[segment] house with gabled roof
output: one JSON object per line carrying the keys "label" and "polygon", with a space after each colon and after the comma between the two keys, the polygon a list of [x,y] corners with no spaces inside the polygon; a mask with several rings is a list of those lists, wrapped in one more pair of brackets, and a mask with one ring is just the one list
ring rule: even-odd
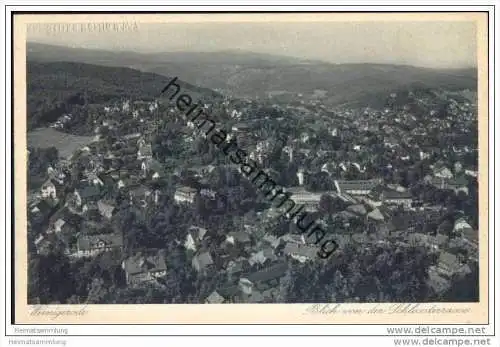
{"label": "house with gabled roof", "polygon": [[252,291],[256,289],[260,291],[265,290],[278,286],[280,280],[286,273],[288,269],[288,263],[284,262],[280,262],[273,265],[267,267],[263,269],[244,275],[240,277],[239,286],[240,290],[247,295],[251,295]]}
{"label": "house with gabled roof", "polygon": [[382,193],[380,194],[379,198],[384,204],[397,205],[402,205],[407,208],[411,206],[413,198],[411,193],[407,191],[399,191],[391,189],[384,189]]}
{"label": "house with gabled roof", "polygon": [[456,274],[465,275],[471,273],[471,270],[469,266],[465,264],[461,264],[457,256],[448,252],[442,251],[440,254],[438,262],[436,269],[437,269],[438,274],[446,278],[450,279]]}
{"label": "house with gabled roof", "polygon": [[125,272],[127,284],[130,285],[134,285],[148,283],[154,283],[158,281],[158,279],[164,277],[167,273],[167,268],[166,259],[162,252],[158,252],[158,254],[152,255],[144,255],[140,253],[126,259],[122,263],[122,268]]}
{"label": "house with gabled roof", "polygon": [[367,214],[367,218],[377,221],[384,221],[385,217],[384,216],[378,208],[373,209],[371,212]]}
{"label": "house with gabled roof", "polygon": [[73,255],[77,257],[90,256],[94,256],[100,253],[108,251],[118,250],[122,250],[124,244],[123,235],[120,233],[112,233],[108,234],[84,235],[79,235],[77,238],[77,252]]}
{"label": "house with gabled roof", "polygon": [[224,302],[225,300],[226,299],[217,292],[218,291],[214,291],[205,299],[205,303],[210,304],[220,304]]}
{"label": "house with gabled roof", "polygon": [[320,199],[323,194],[327,194],[330,192],[311,192],[306,190],[302,187],[288,187],[284,189],[284,192],[292,194],[292,197],[291,197],[296,204],[302,204],[308,206],[318,206]]}

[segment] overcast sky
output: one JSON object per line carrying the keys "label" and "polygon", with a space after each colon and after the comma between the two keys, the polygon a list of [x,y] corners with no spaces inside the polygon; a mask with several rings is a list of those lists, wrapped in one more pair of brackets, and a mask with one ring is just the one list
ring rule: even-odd
{"label": "overcast sky", "polygon": [[359,63],[364,62],[405,64],[430,67],[476,67],[476,31],[474,22],[355,22],[290,23],[283,22],[271,23],[198,23],[138,24],[135,30],[124,32],[66,32],[50,33],[42,30],[35,33],[31,32],[28,37],[29,41],[79,47],[147,52],[176,51],[214,51],[238,49],[262,53],[277,54],[310,59],[317,59],[334,63]]}

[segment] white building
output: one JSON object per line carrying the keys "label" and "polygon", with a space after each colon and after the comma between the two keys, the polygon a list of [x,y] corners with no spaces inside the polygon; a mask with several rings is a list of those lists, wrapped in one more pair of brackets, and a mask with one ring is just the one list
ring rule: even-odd
{"label": "white building", "polygon": [[197,192],[197,190],[193,188],[184,186],[177,189],[174,196],[175,201],[179,203],[192,203],[194,202],[194,198]]}

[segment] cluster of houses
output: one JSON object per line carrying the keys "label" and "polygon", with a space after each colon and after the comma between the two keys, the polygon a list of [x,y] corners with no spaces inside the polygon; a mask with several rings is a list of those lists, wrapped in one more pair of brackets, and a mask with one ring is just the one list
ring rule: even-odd
{"label": "cluster of houses", "polygon": [[[446,234],[423,232],[423,225],[440,223],[447,214],[445,207],[424,205],[417,201],[410,191],[402,186],[385,184],[382,178],[362,179],[346,179],[342,173],[351,170],[363,174],[369,162],[369,147],[361,141],[352,141],[348,158],[334,161],[325,150],[312,150],[309,144],[317,135],[310,130],[302,132],[283,149],[290,163],[300,163],[297,173],[298,186],[286,187],[296,204],[304,205],[306,211],[317,215],[325,225],[334,220],[338,229],[337,241],[340,246],[338,252],[350,243],[362,247],[389,242],[400,245],[419,244],[438,254],[438,260],[429,273],[429,285],[439,294],[449,289],[454,276],[468,274],[471,270],[468,264],[478,260],[478,231],[469,226],[466,215],[452,221],[452,231]],[[161,203],[164,192],[154,184],[174,173],[166,171],[163,164],[155,159],[151,139],[139,132],[121,136],[111,147],[102,153],[97,142],[85,147],[68,160],[48,169],[48,180],[35,192],[31,192],[29,206],[30,220],[45,228],[34,237],[34,245],[39,254],[49,253],[57,242],[62,243],[66,254],[72,258],[93,257],[104,252],[124,252],[123,230],[103,229],[101,223],[112,220],[118,209],[118,203],[109,192],[118,193],[131,205],[146,210]],[[214,247],[214,230],[208,230],[204,225],[192,225],[178,243],[183,245],[189,257],[192,268],[202,276],[210,276],[214,272],[227,274],[227,283],[223,283],[204,300],[208,303],[239,302],[275,302],[278,296],[280,280],[289,273],[290,261],[303,263],[322,261],[318,256],[318,248],[307,243],[302,234],[291,232],[278,236],[265,231],[281,213],[274,208],[258,212],[256,219],[227,234],[222,242]],[[421,160],[430,158],[430,154],[425,148],[413,147],[410,154],[401,150],[401,143],[426,134],[427,129],[417,126],[413,128],[411,136],[402,136],[394,124],[408,120],[418,124],[408,110],[402,110],[390,124],[382,121],[389,111],[379,112],[365,110],[363,117],[355,118],[353,112],[344,109],[336,119],[324,127],[331,136],[344,136],[352,139],[353,128],[364,132],[375,131],[383,133],[384,144],[402,163],[413,157]],[[165,253],[156,251],[152,253],[136,253],[121,263],[128,286],[151,284],[160,286],[169,269]],[[452,169],[440,162],[436,162],[432,167],[432,173],[422,181],[437,188],[467,195],[469,191],[467,177],[477,178],[477,167],[464,168],[458,162]],[[135,102],[125,101],[122,105],[105,107],[104,112],[122,112],[146,123],[158,109],[158,102]],[[180,185],[175,187],[172,198],[180,207],[194,204],[197,196],[215,200],[217,194],[213,189]],[[244,106],[232,107],[231,102],[225,101],[222,105],[231,119],[236,122],[232,127],[234,135],[253,133]],[[334,181],[334,190],[310,192],[305,187],[305,182],[313,170],[325,173]],[[326,217],[320,210],[320,202],[324,194],[342,202],[347,207]],[[271,147],[268,139],[260,139],[254,144],[251,158],[263,165]],[[190,168],[196,178],[201,180],[214,169],[213,165]],[[73,161],[83,168],[76,180],[71,174],[74,165]],[[85,230],[73,223],[74,215],[84,219]],[[119,123],[107,120],[97,126],[120,127]],[[319,117],[328,111],[315,101],[311,105],[321,112]],[[318,167],[306,169],[305,162],[319,161]],[[303,103],[297,113],[309,112]],[[462,109],[457,106],[455,112],[469,112],[469,108]],[[67,190],[69,178],[73,180],[71,192]],[[457,152],[470,150],[464,147]]]}
{"label": "cluster of houses", "polygon": [[[341,246],[339,251],[348,244],[356,244],[363,247],[384,242],[392,242],[399,245],[422,245],[439,255],[437,264],[431,268],[430,285],[436,292],[442,293],[448,289],[454,276],[464,276],[471,272],[468,263],[478,261],[478,233],[467,222],[465,217],[460,217],[453,221],[452,230],[444,234],[429,234],[424,232],[424,225],[439,225],[447,215],[447,209],[441,206],[414,205],[415,199],[409,191],[400,186],[384,184],[379,178],[368,180],[335,180],[335,191],[309,192],[302,186],[285,188],[285,191],[291,193],[295,203],[303,205],[307,211],[321,215],[319,206],[321,198],[325,194],[344,202],[347,208],[332,215],[332,219],[340,221],[343,229],[336,239]],[[210,233],[201,226],[192,226],[183,245],[193,254],[193,266],[197,271],[205,273],[212,268],[219,272],[227,272],[230,279],[237,273],[239,282],[230,286],[230,290],[223,286],[214,292],[207,298],[207,302],[222,302],[238,300],[245,302],[267,302],[277,295],[276,288],[268,287],[266,292],[258,289],[260,283],[252,282],[253,275],[245,270],[257,263],[266,267],[272,267],[279,263],[286,263],[292,259],[301,263],[319,261],[318,248],[307,243],[303,235],[292,233],[278,237],[268,234],[259,233],[256,229],[266,229],[256,221],[257,225],[253,228],[248,225],[243,225],[242,230],[229,233],[224,241],[216,247],[217,253],[209,252]],[[176,192],[176,201],[180,204],[192,204],[194,195],[199,193],[195,188],[181,187]],[[272,208],[261,213],[262,220],[269,222],[276,218],[279,212]],[[228,251],[235,246],[246,251],[247,257]],[[273,279],[278,280],[287,274],[283,271],[271,271]],[[374,228],[353,229],[354,223],[374,226]],[[439,177],[441,171],[437,170],[434,177]]]}

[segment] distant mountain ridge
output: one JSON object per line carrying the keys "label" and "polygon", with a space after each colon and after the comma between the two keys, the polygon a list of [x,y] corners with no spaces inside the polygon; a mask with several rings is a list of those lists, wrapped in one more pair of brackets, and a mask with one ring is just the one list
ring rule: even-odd
{"label": "distant mountain ridge", "polygon": [[302,59],[286,56],[276,55],[239,50],[227,50],[210,52],[182,51],[143,53],[128,51],[116,51],[70,47],[44,44],[32,42],[27,42],[27,48],[28,58],[40,61],[73,61],[84,62],[89,59],[103,63],[124,63],[125,60],[129,63],[163,63],[167,62],[174,63],[222,63],[241,64],[270,63],[268,62],[285,64],[322,63],[319,61]]}
{"label": "distant mountain ridge", "polygon": [[459,90],[466,89],[477,90],[477,70],[472,68],[466,69],[433,69],[401,65],[379,64],[334,64],[310,60],[241,51],[201,52],[168,52],[147,54],[131,52],[116,52],[46,45],[35,43],[28,43],[28,61],[73,61],[106,66],[122,66],[166,76],[176,76],[195,85],[219,91],[224,94],[236,97],[265,98],[273,92],[283,92],[308,96],[313,95],[316,90],[326,91],[326,96],[322,102],[327,105],[335,105],[348,103],[353,105],[372,106],[389,93],[421,88]]}

